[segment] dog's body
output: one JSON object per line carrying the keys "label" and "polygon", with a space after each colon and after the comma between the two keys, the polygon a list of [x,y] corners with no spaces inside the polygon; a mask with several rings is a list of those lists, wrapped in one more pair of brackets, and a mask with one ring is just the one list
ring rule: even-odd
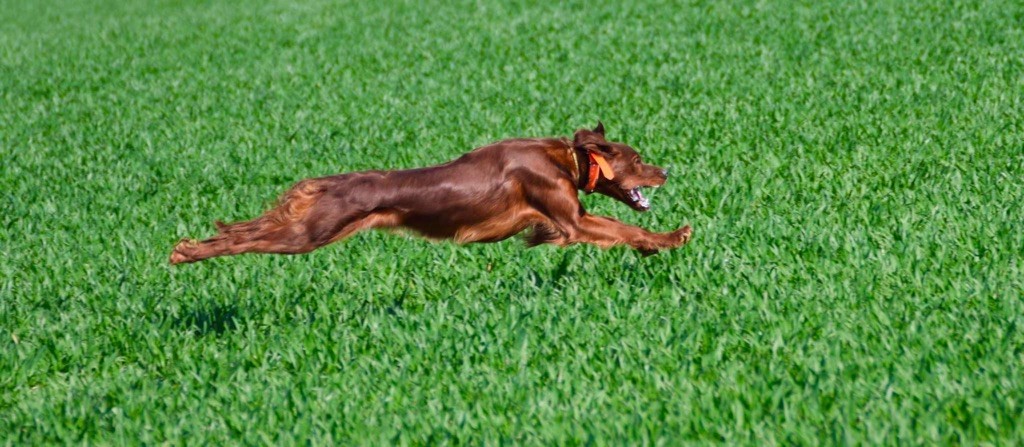
{"label": "dog's body", "polygon": [[684,245],[691,236],[689,225],[669,233],[655,233],[608,218],[587,214],[578,199],[578,190],[595,191],[617,199],[642,212],[650,207],[638,188],[662,185],[666,179],[665,170],[642,163],[634,150],[623,144],[606,142],[603,127],[600,123],[594,130],[579,130],[573,139],[512,139],[481,147],[453,161],[433,167],[395,171],[367,171],[303,180],[286,193],[278,206],[254,220],[228,225],[217,223],[219,234],[201,242],[182,240],[169,257],[172,264],[194,262],[213,257],[251,253],[303,254],[369,228],[409,228],[427,237],[465,242],[498,242],[530,228],[529,245],[591,243],[603,247],[626,244],[647,254]]}

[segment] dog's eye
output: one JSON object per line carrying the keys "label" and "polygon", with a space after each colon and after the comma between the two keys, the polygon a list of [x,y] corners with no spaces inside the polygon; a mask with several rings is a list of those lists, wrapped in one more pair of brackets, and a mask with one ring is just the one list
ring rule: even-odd
{"label": "dog's eye", "polygon": [[633,163],[635,164],[639,164],[641,163],[641,159],[637,156],[633,158]]}

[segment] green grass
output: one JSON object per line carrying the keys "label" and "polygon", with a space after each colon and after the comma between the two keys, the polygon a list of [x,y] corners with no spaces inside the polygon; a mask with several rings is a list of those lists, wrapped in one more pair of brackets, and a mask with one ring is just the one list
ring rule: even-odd
{"label": "green grass", "polygon": [[[1024,442],[1024,8],[1022,2],[762,2],[569,4],[444,2],[118,2],[1,0],[0,22],[0,444],[68,443],[427,444],[527,443],[558,444],[1010,444]],[[371,232],[304,256],[240,256],[171,269],[165,261],[179,237],[210,235],[213,221],[253,218],[298,179],[352,170],[413,167],[443,162],[477,146],[506,137],[564,135],[603,119],[611,138],[633,145],[652,163],[672,166],[675,174],[652,198],[654,211],[639,215],[605,197],[585,197],[589,210],[662,231],[690,223],[696,236],[687,247],[646,259],[626,249],[525,247],[518,241],[464,246]]]}

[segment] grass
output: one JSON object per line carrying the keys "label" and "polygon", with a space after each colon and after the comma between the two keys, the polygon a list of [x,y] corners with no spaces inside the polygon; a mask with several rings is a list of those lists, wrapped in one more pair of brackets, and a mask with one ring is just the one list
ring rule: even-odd
{"label": "grass", "polygon": [[[0,14],[0,444],[86,443],[405,444],[1014,444],[1024,441],[1024,231],[1024,4],[1008,1],[534,3],[530,2],[115,2],[3,0]],[[654,163],[673,166],[674,177],[652,197],[654,211],[639,215],[605,197],[585,197],[589,210],[662,231],[691,223],[696,237],[687,247],[646,259],[624,249],[524,247],[519,241],[463,246],[371,232],[302,257],[242,256],[171,269],[165,261],[177,238],[210,235],[214,219],[237,220],[256,216],[295,180],[344,171],[441,163],[482,144],[507,137],[565,135],[600,118],[613,139],[630,143]]]}

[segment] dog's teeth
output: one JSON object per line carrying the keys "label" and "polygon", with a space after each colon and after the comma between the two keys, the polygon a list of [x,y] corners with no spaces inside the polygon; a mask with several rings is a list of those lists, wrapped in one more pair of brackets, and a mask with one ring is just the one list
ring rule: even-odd
{"label": "dog's teeth", "polygon": [[648,199],[642,195],[639,187],[629,190],[629,195],[631,200],[636,204],[642,208],[649,208],[650,204]]}
{"label": "dog's teeth", "polygon": [[634,196],[635,196],[637,200],[646,202],[646,199],[638,188],[633,190],[634,192]]}

